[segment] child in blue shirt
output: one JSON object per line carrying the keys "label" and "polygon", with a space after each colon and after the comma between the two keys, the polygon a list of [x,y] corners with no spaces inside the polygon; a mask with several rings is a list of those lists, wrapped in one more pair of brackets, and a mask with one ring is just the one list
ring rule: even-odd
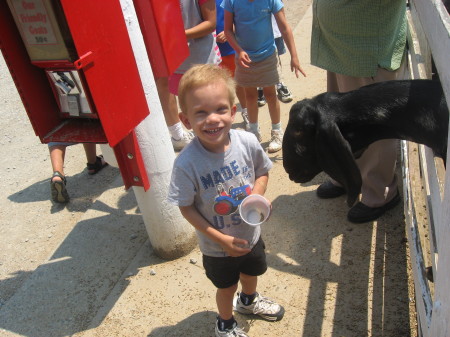
{"label": "child in blue shirt", "polygon": [[[222,60],[219,66],[228,69],[230,72],[232,77],[234,78],[235,70],[235,51],[227,41],[224,32],[224,9],[220,6],[223,0],[216,0],[216,11],[217,15],[216,32],[217,34],[216,38],[217,46],[219,47]],[[239,101],[238,112],[240,111],[244,122],[244,126],[247,131],[248,129],[248,116],[246,104],[245,93],[245,89],[239,86],[236,86],[236,95]]]}
{"label": "child in blue shirt", "polygon": [[306,76],[299,63],[292,31],[287,23],[284,12],[282,0],[259,0],[250,1],[224,0],[222,6],[225,10],[225,34],[229,43],[236,50],[236,68],[235,79],[238,85],[245,87],[250,131],[256,135],[259,141],[262,140],[258,124],[258,96],[257,87],[263,87],[264,95],[267,101],[272,124],[271,139],[267,151],[271,153],[281,150],[283,131],[281,127],[280,105],[277,99],[276,84],[280,82],[280,71],[272,27],[271,17],[273,13],[284,41],[291,55],[291,69],[298,77],[300,73]]}

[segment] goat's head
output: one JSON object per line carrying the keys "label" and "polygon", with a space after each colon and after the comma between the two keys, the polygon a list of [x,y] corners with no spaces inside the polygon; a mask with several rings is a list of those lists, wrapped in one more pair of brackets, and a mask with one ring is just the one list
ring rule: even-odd
{"label": "goat's head", "polygon": [[362,183],[360,173],[353,156],[350,146],[343,136],[334,120],[334,115],[329,107],[325,108],[320,106],[316,98],[306,99],[293,105],[290,111],[289,121],[283,139],[283,165],[291,180],[298,183],[304,183],[310,181],[323,170],[331,177],[342,184],[347,192],[347,202],[349,206],[353,205],[359,195]]}
{"label": "goat's head", "polygon": [[283,151],[283,164],[285,171],[289,174],[289,179],[297,183],[305,183],[313,179],[322,169],[317,161],[317,157],[315,153],[315,144],[316,120],[318,117],[313,108],[308,104],[310,100],[305,99],[302,101],[298,102],[292,106],[289,116],[289,121],[284,134],[282,147]]}

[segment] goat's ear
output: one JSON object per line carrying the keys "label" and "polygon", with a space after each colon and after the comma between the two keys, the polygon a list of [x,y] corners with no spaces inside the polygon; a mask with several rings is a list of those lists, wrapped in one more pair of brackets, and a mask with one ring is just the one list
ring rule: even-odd
{"label": "goat's ear", "polygon": [[350,146],[341,133],[337,125],[333,122],[326,122],[317,127],[316,136],[316,149],[317,161],[322,168],[329,176],[343,185],[347,192],[347,204],[351,207],[355,202],[360,194],[362,183],[361,175],[354,158]]}

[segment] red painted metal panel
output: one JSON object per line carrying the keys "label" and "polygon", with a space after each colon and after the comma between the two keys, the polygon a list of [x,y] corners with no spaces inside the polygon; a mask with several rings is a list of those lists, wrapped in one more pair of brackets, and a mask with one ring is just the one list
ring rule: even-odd
{"label": "red painted metal panel", "polygon": [[89,64],[83,66],[83,72],[88,83],[91,94],[107,138],[110,145],[114,147],[138,125],[149,113],[147,102],[145,97],[119,1],[62,0],[62,4],[78,55],[89,55]]}
{"label": "red painted metal panel", "polygon": [[182,62],[190,55],[183,24],[179,0],[133,0],[149,58],[155,78],[163,77],[167,77],[175,71]]}
{"label": "red painted metal panel", "polygon": [[127,189],[131,186],[142,186],[145,191],[149,189],[150,183],[146,172],[145,167],[136,136],[135,131],[133,131],[113,148],[118,162],[125,188]]}
{"label": "red painted metal panel", "polygon": [[75,118],[65,120],[43,138],[43,142],[47,143],[55,141],[58,142],[75,142],[92,143],[106,143],[106,137],[99,119]]}
{"label": "red painted metal panel", "polygon": [[74,64],[65,60],[52,60],[50,61],[32,61],[31,63],[36,66],[45,69],[50,69],[54,70],[58,69],[59,70],[73,70],[74,68]]}

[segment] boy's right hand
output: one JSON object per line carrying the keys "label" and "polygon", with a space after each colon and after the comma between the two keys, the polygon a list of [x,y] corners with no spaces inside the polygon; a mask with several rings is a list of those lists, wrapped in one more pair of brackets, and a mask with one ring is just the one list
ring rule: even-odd
{"label": "boy's right hand", "polygon": [[248,241],[246,240],[227,235],[225,235],[221,245],[228,255],[232,257],[237,257],[242,256],[247,254],[252,250],[248,248],[243,248],[241,247],[248,246]]}

